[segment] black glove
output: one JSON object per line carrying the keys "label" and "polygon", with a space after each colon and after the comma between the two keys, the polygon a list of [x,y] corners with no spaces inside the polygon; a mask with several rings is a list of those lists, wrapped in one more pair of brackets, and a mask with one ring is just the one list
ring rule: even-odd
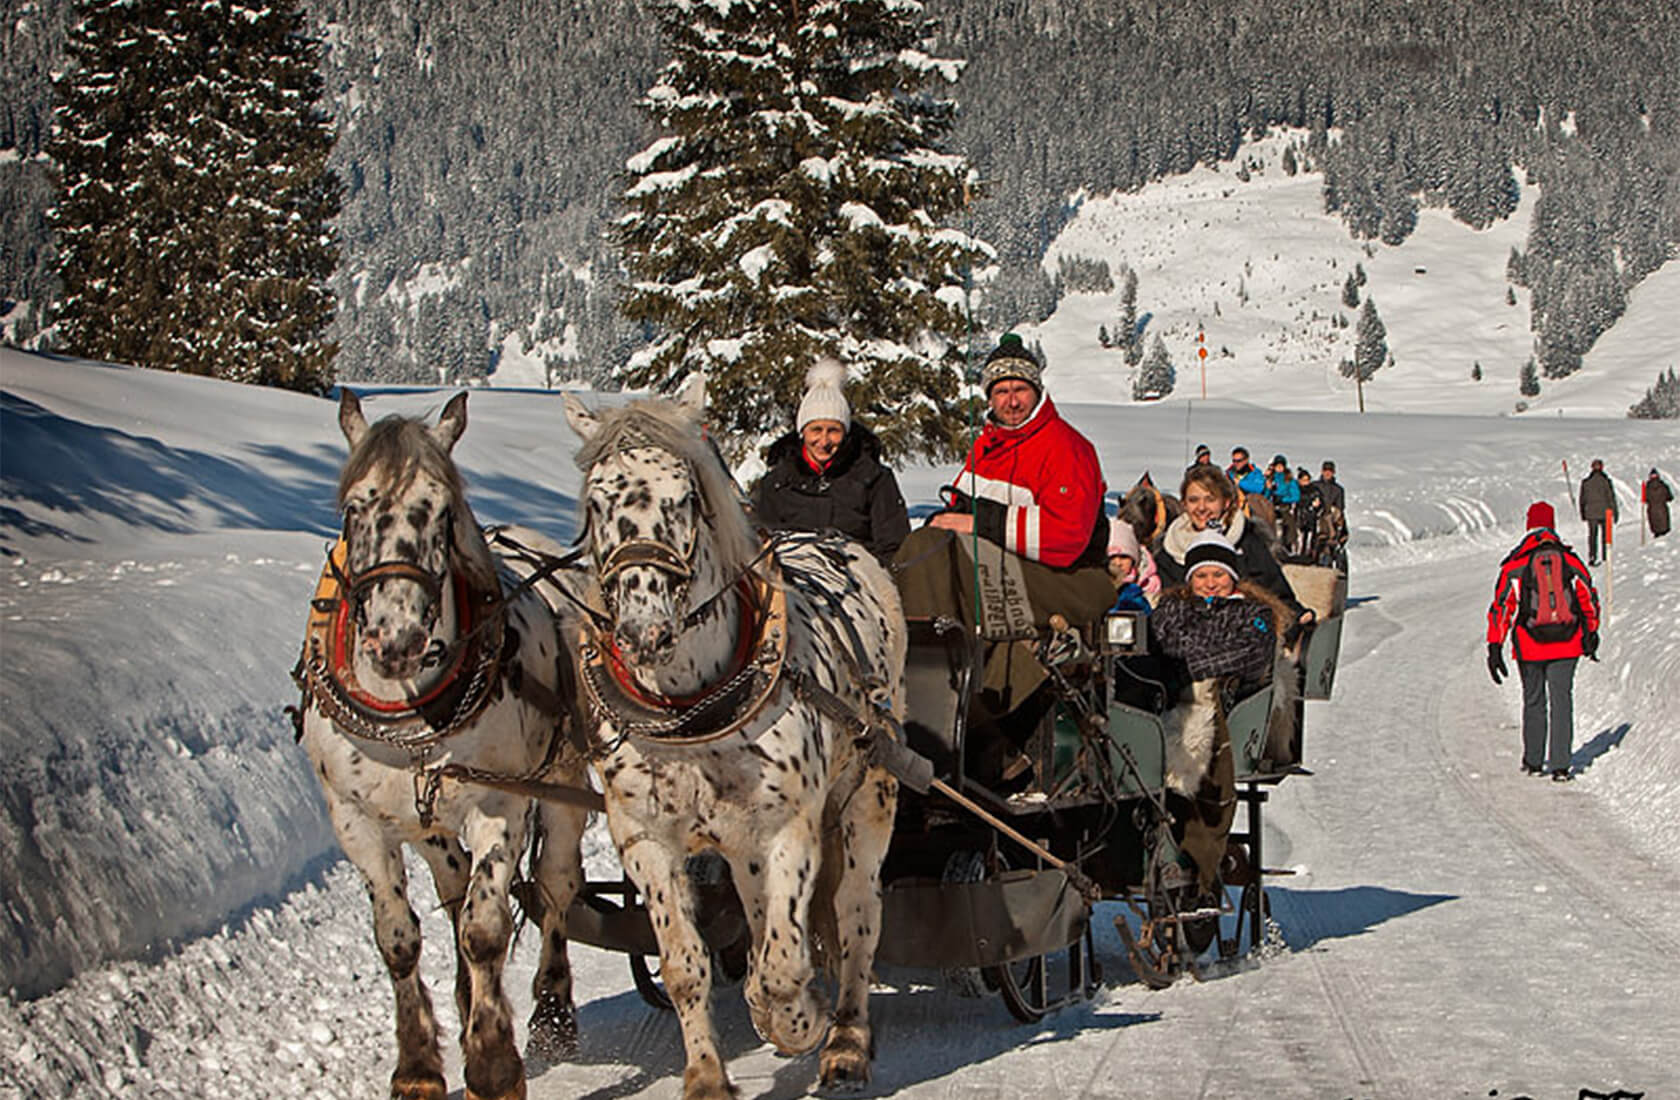
{"label": "black glove", "polygon": [[1503,678],[1509,675],[1508,669],[1503,660],[1500,643],[1488,643],[1487,665],[1491,678],[1496,685],[1501,683]]}
{"label": "black glove", "polygon": [[1596,663],[1600,639],[1597,631],[1589,630],[1584,633],[1582,641],[1584,654]]}

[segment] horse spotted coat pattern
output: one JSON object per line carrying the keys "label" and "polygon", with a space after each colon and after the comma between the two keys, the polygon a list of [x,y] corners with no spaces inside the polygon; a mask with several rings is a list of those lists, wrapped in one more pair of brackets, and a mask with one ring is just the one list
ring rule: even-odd
{"label": "horse spotted coat pattern", "polygon": [[[409,903],[402,847],[406,842],[425,860],[456,934],[456,994],[468,1098],[524,1097],[524,1066],[514,1044],[513,1012],[502,990],[502,969],[513,924],[508,898],[521,858],[541,834],[531,870],[542,923],[542,957],[534,981],[530,1052],[554,1058],[576,1043],[572,980],[567,958],[565,912],[582,879],[579,846],[585,812],[453,781],[440,782],[434,804],[422,808],[415,769],[445,760],[504,775],[524,775],[550,761],[549,778],[587,786],[583,761],[574,753],[549,754],[560,719],[519,693],[517,684],[542,683],[552,692],[560,689],[561,638],[542,598],[526,591],[505,607],[502,685],[472,721],[420,753],[342,731],[313,702],[304,713],[301,738],[322,784],[330,819],[346,855],[363,876],[373,909],[375,937],[395,991],[398,1051],[390,1095],[405,1100],[441,1100],[446,1094],[435,1012],[419,970],[421,925]],[[339,420],[352,451],[339,485],[350,579],[388,562],[415,567],[343,593],[354,601],[353,671],[362,688],[395,702],[424,696],[458,630],[451,570],[461,570],[475,590],[498,591],[497,565],[473,520],[449,452],[465,427],[465,396],[452,399],[435,427],[396,417],[369,427],[353,394],[345,390]]]}
{"label": "horse spotted coat pattern", "polygon": [[[863,547],[840,539],[785,535],[772,543],[768,557],[785,580],[788,635],[783,677],[762,709],[726,737],[686,744],[624,735],[622,720],[609,711],[596,714],[595,740],[611,831],[626,869],[645,897],[661,954],[661,976],[681,1022],[685,1048],[684,1095],[690,1100],[733,1097],[709,1013],[711,961],[699,930],[684,863],[691,854],[716,850],[727,860],[753,936],[744,993],[756,1028],[784,1053],[805,1052],[827,1039],[820,1061],[824,1083],[868,1080],[871,1052],[866,996],[881,921],[880,866],[890,841],[897,786],[848,729],[801,696],[792,685],[804,674],[864,712],[875,701],[902,718],[903,618],[893,581]],[[657,564],[631,564],[598,572],[599,596],[612,623],[592,644],[615,646],[632,682],[647,694],[673,699],[693,698],[729,675],[748,613],[734,583],[757,559],[760,549],[722,468],[698,434],[693,408],[648,401],[600,418],[568,399],[567,417],[586,443],[578,459],[586,472],[585,518],[598,571],[625,545],[657,544],[683,556],[687,574]],[[813,983],[812,940],[819,935],[837,967],[838,999],[832,1013]]]}

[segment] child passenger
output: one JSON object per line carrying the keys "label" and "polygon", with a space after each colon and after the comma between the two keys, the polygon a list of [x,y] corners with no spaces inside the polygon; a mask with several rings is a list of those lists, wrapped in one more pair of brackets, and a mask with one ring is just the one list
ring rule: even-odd
{"label": "child passenger", "polygon": [[1117,588],[1117,599],[1111,610],[1115,611],[1136,610],[1148,613],[1153,599],[1161,590],[1161,584],[1152,555],[1141,545],[1131,525],[1122,519],[1111,517],[1106,560],[1108,571]]}
{"label": "child passenger", "polygon": [[1185,554],[1187,584],[1165,590],[1157,601],[1150,628],[1158,654],[1184,663],[1184,677],[1191,681],[1222,679],[1228,702],[1266,684],[1270,679],[1277,648],[1277,624],[1290,620],[1280,601],[1259,586],[1239,583],[1240,560],[1233,545],[1219,532],[1208,530],[1198,535]]}

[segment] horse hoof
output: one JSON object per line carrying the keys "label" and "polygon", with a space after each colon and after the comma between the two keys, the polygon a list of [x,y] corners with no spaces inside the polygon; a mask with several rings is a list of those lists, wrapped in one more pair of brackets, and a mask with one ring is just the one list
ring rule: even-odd
{"label": "horse hoof", "polygon": [[574,1006],[560,997],[545,993],[538,1001],[530,1021],[525,1055],[528,1075],[537,1075],[550,1066],[568,1061],[576,1055],[579,1045],[579,1034]]}
{"label": "horse hoof", "polygon": [[683,1100],[737,1100],[738,1092],[720,1070],[702,1066],[689,1066],[684,1069],[683,1082]]}
{"label": "horse hoof", "polygon": [[496,1096],[482,1096],[469,1088],[464,1091],[465,1100],[526,1100],[527,1091],[525,1079],[521,1076],[511,1089]]}
{"label": "horse hoof", "polygon": [[826,1091],[856,1091],[869,1083],[871,1076],[871,1054],[866,1033],[856,1028],[836,1028],[820,1058],[820,1087]]}
{"label": "horse hoof", "polygon": [[442,1076],[422,1075],[393,1075],[390,1094],[392,1100],[445,1100],[447,1093],[446,1085]]}

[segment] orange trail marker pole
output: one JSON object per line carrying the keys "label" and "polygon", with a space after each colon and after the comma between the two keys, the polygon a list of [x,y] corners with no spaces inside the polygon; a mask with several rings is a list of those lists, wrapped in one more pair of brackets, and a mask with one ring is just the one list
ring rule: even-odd
{"label": "orange trail marker pole", "polygon": [[1206,364],[1208,353],[1204,343],[1205,336],[1204,332],[1198,331],[1197,338],[1198,348],[1197,353],[1200,361],[1201,389],[1201,397],[1205,400],[1207,396],[1207,387]]}
{"label": "orange trail marker pole", "polygon": [[1608,625],[1613,601],[1614,578],[1613,531],[1613,511],[1606,509],[1604,519],[1604,549],[1606,570],[1607,574],[1604,625]]}

